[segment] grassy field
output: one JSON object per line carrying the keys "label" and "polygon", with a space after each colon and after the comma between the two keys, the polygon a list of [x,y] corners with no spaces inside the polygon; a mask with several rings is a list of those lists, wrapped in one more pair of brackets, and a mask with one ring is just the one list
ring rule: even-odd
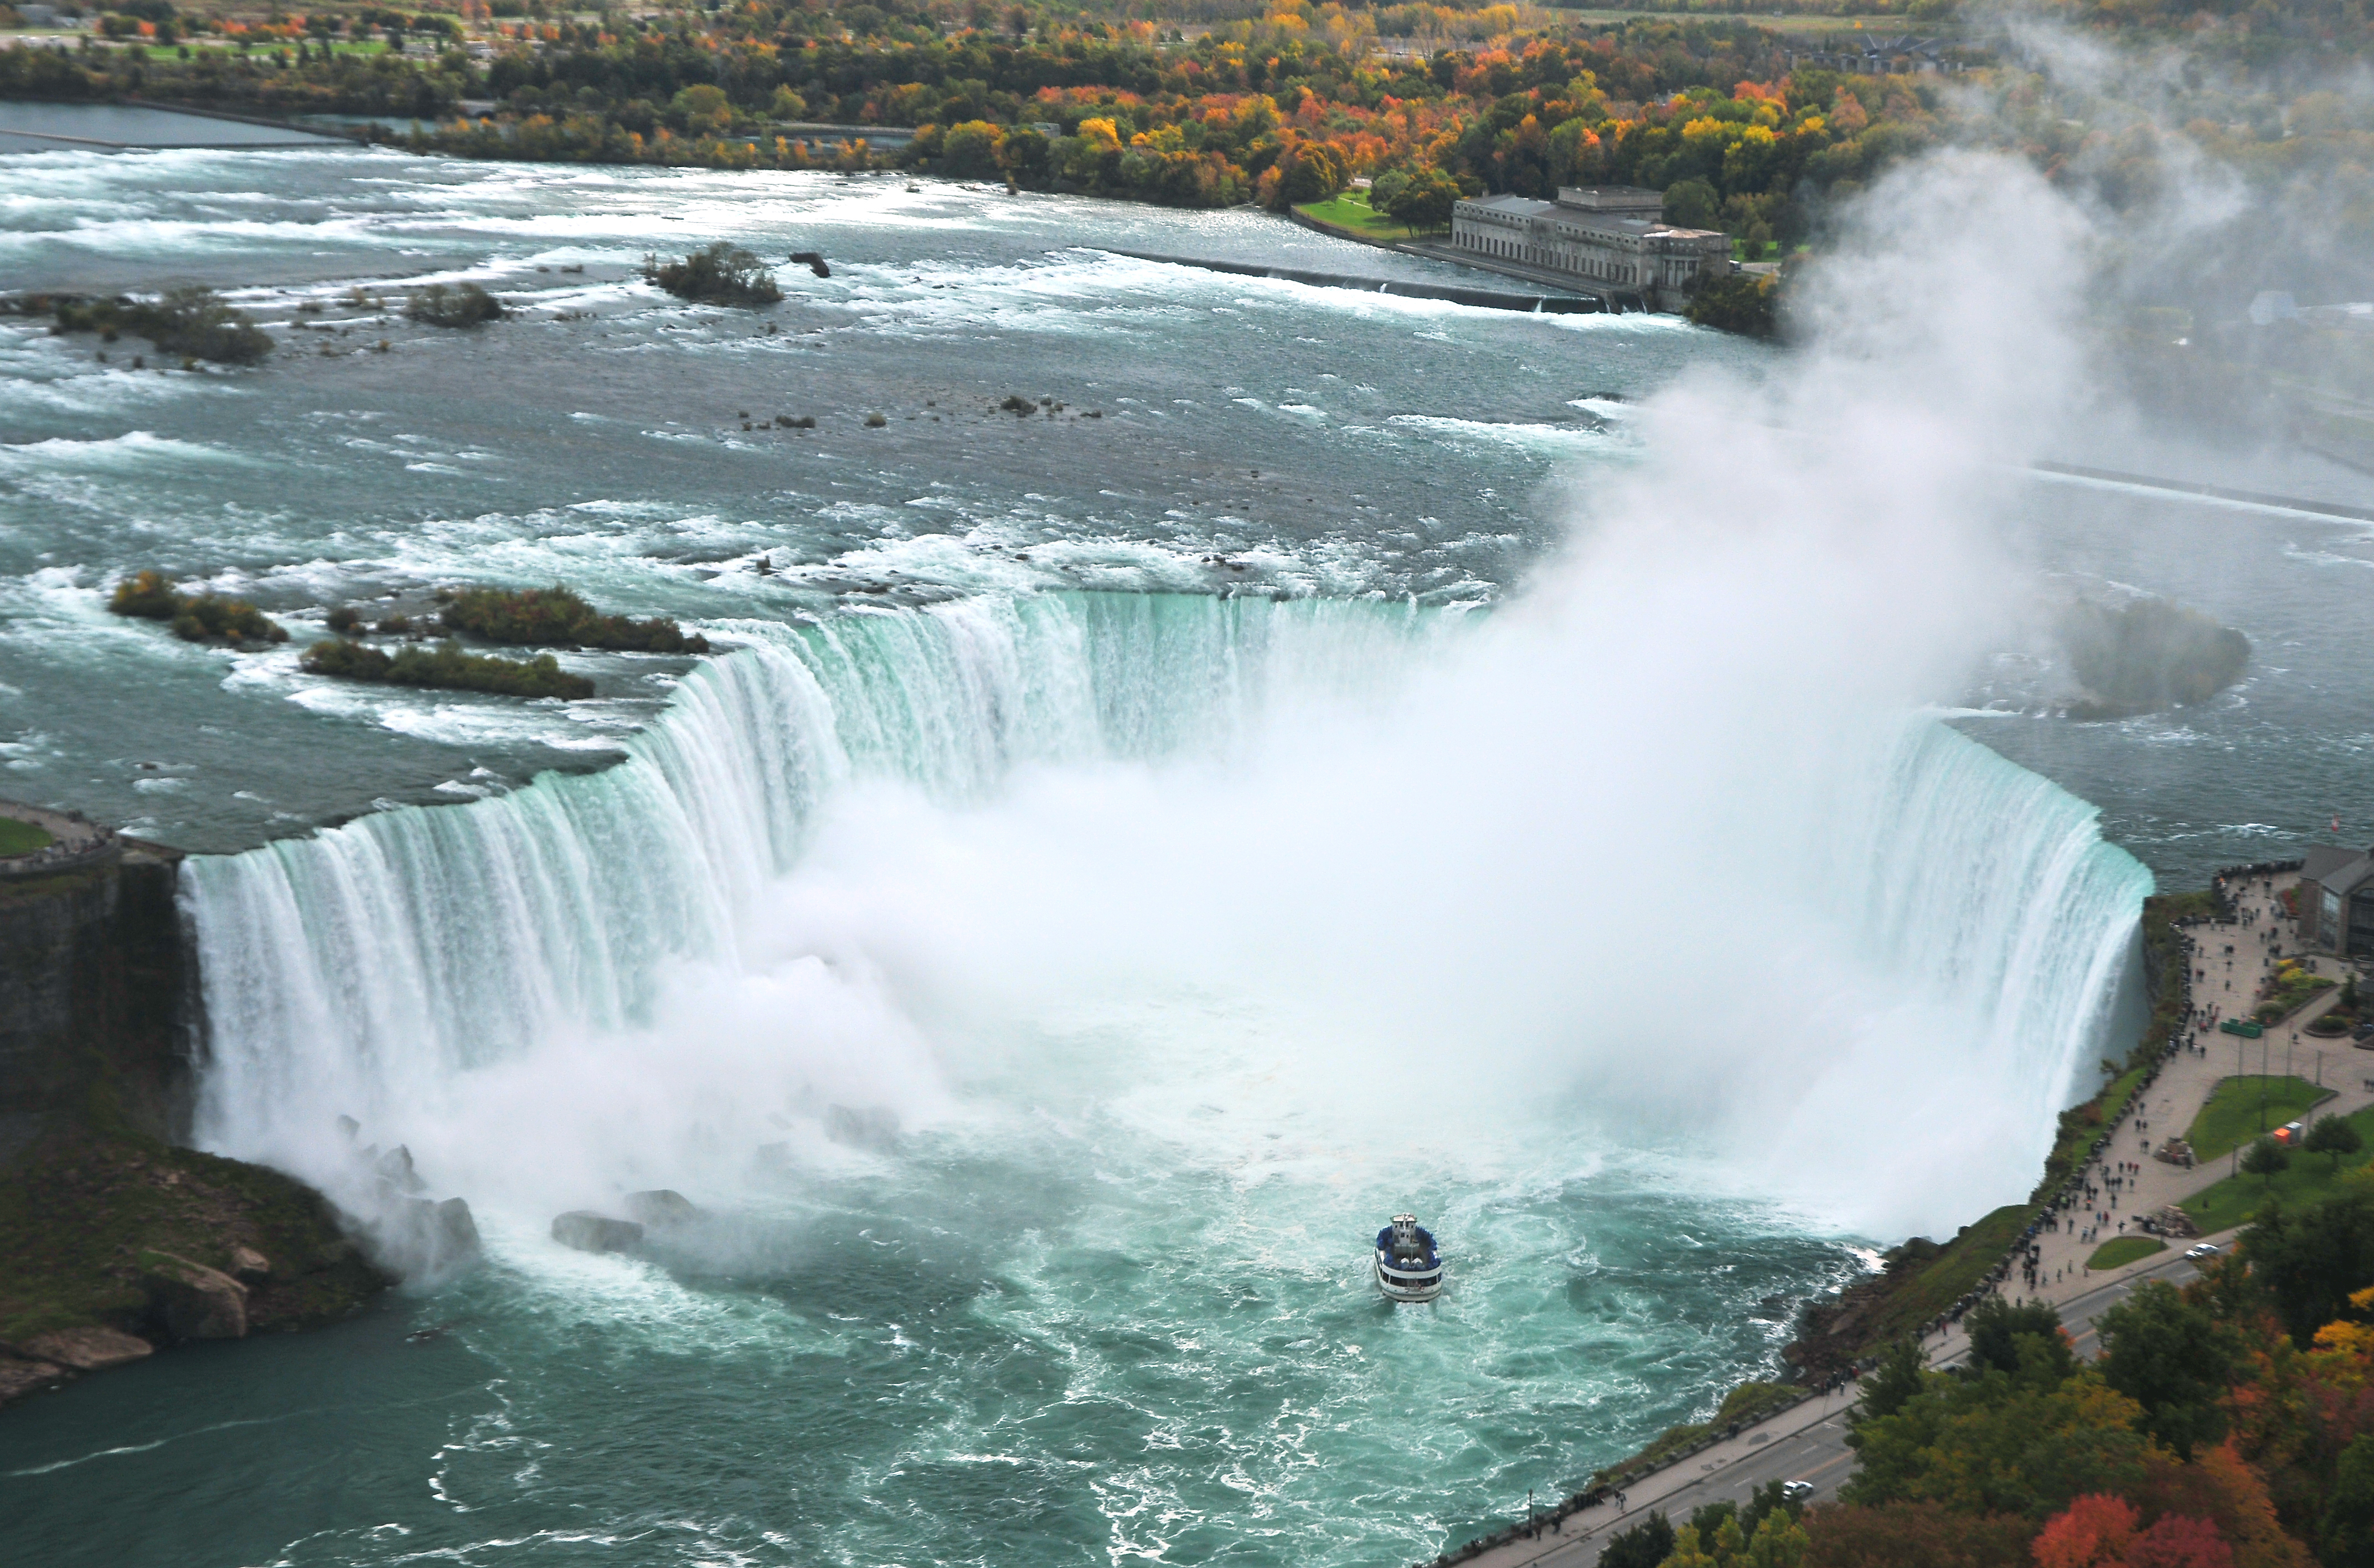
{"label": "grassy field", "polygon": [[9,818],[0,818],[0,856],[27,854],[45,847],[53,842],[52,834],[36,825]]}
{"label": "grassy field", "polygon": [[2374,1161],[2374,1107],[2345,1118],[2368,1147],[2357,1153],[2341,1156],[2337,1167],[2333,1156],[2290,1149],[2290,1167],[2270,1179],[2246,1174],[2230,1175],[2180,1205],[2205,1235],[2247,1222],[2272,1199],[2290,1207],[2321,1197],[2339,1176]]}
{"label": "grassy field", "polygon": [[2224,1079],[2185,1134],[2197,1160],[2204,1164],[2298,1117],[2334,1092],[2297,1077],[2251,1075]]}
{"label": "grassy field", "polygon": [[[238,46],[214,38],[199,38],[170,45],[145,42],[135,45],[129,40],[112,46],[123,52],[136,48],[146,59],[160,62],[180,59],[185,48],[193,57],[212,54],[228,59],[240,57]],[[339,41],[331,42],[332,53],[340,56],[367,56],[388,53],[388,45],[382,40]],[[251,56],[259,60],[276,54],[283,48],[294,49],[294,43],[275,40],[252,41]],[[316,41],[308,40],[308,51],[319,54],[320,43]]]}
{"label": "grassy field", "polygon": [[1301,205],[1294,210],[1319,222],[1351,231],[1362,237],[1381,241],[1400,242],[1413,237],[1414,231],[1388,217],[1374,211],[1369,205],[1364,192],[1347,191],[1329,201]]}
{"label": "grassy field", "polygon": [[1961,1233],[1939,1256],[1923,1266],[1910,1287],[1890,1301],[1878,1338],[1892,1338],[1943,1313],[1969,1291],[1999,1262],[2032,1220],[2036,1210],[2031,1205],[2007,1205],[1990,1212]]}
{"label": "grassy field", "polygon": [[2147,1236],[2122,1236],[2103,1244],[2089,1258],[2086,1267],[2090,1270],[2105,1270],[2120,1267],[2144,1257],[2167,1251],[2165,1242]]}

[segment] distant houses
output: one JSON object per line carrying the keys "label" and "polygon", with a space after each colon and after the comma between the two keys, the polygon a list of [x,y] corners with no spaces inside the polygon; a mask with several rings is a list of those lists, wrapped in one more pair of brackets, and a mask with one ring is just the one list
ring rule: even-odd
{"label": "distant houses", "polygon": [[1791,70],[1811,67],[1872,77],[1908,74],[1953,73],[1984,62],[1984,53],[1947,40],[1907,35],[1885,38],[1843,33],[1836,36],[1834,47],[1789,47],[1782,52]]}
{"label": "distant houses", "polygon": [[1663,196],[1656,191],[1626,187],[1562,187],[1555,202],[1506,195],[1463,199],[1453,206],[1451,250],[1485,265],[1544,275],[1620,305],[1677,312],[1699,278],[1728,274],[1731,269],[1729,239],[1722,232],[1676,227],[1662,220]]}

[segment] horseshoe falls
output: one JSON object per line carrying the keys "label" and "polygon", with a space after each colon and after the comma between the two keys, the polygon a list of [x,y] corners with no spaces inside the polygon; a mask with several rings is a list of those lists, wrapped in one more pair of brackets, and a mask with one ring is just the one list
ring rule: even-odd
{"label": "horseshoe falls", "polygon": [[[440,1460],[445,1483],[523,1517],[607,1482],[570,1433],[609,1409],[634,1430],[687,1400],[717,1412],[715,1436],[668,1436],[669,1465],[758,1443],[829,1504],[818,1540],[852,1556],[1006,1560],[981,1533],[1005,1527],[1043,1557],[1213,1547],[1223,1513],[1279,1562],[1409,1557],[1543,1466],[1574,1476],[1675,1416],[1675,1370],[1771,1352],[1799,1295],[1860,1267],[1845,1238],[1963,1217],[2023,1187],[2056,1105],[2100,1051],[2146,877],[2074,798],[1925,716],[1830,731],[1733,821],[1694,819],[1724,788],[1676,799],[1562,778],[1453,771],[1466,807],[1435,796],[1460,682],[1501,667],[1503,630],[1487,618],[1369,603],[1043,594],[766,630],[699,669],[618,765],[457,808],[396,809],[236,855],[194,859],[187,883],[213,1033],[202,1121],[210,1146],[337,1180],[342,1114],[477,1208],[495,1261],[422,1304],[506,1380],[499,1403]],[[552,1213],[669,1185],[729,1220],[683,1250],[636,1262],[566,1253],[542,1234]],[[1361,1226],[1409,1204],[1457,1238],[1458,1290],[1424,1322],[1381,1308],[1362,1285]],[[594,1496],[582,1503],[614,1532],[688,1530],[685,1557],[762,1536],[765,1506],[670,1524],[657,1498]],[[1839,1128],[1917,1128],[1943,1179],[1882,1184]],[[1422,1465],[1446,1476],[1431,1507],[1383,1515],[1348,1500]],[[895,1113],[896,1141],[853,1148],[829,1136],[833,1105]],[[1394,1419],[1410,1400],[1459,1407],[1463,1428]],[[489,1539],[476,1518],[441,1520],[429,1539]]]}
{"label": "horseshoe falls", "polygon": [[[866,182],[663,171],[450,163],[377,152],[19,160],[1,245],[35,288],[92,287],[88,253],[212,279],[268,319],[392,337],[388,353],[284,355],[252,378],[140,374],[1,321],[0,595],[0,762],[19,781],[178,846],[206,1020],[196,1117],[203,1146],[307,1176],[368,1228],[387,1217],[357,1149],[406,1148],[429,1197],[469,1199],[488,1256],[321,1333],[182,1349],[0,1422],[0,1492],[27,1550],[128,1563],[1198,1563],[1360,1568],[1431,1557],[1773,1371],[1804,1302],[1863,1275],[1875,1249],[2026,1195],[2056,1114],[2121,1038],[2143,866],[2102,835],[2094,806],[2160,732],[2083,740],[2103,764],[2040,776],[2004,759],[2041,734],[1933,705],[1968,686],[2033,583],[1998,536],[2035,520],[2028,493],[1918,421],[1933,385],[1966,422],[2038,400],[2037,355],[1996,386],[1980,354],[1876,393],[1854,381],[1917,334],[1828,366],[1816,400],[1884,431],[1839,460],[1774,434],[1799,379],[1769,349],[1651,317],[1522,317],[1139,263],[1119,252],[1272,256],[1275,222]],[[609,612],[677,617],[720,650],[697,663],[564,651],[599,695],[566,705],[329,682],[298,662],[334,607],[426,615],[441,586],[564,582]],[[642,286],[640,258],[676,225],[834,257],[760,332]],[[285,649],[232,655],[106,613],[112,583],[147,567],[252,598],[298,633]],[[339,314],[433,266],[503,289],[518,316],[462,337]],[[1444,1241],[1451,1285],[1423,1310],[1388,1307],[1367,1275],[1366,1238],[1407,1208]],[[704,1213],[632,1257],[567,1249],[551,1222],[662,1187]],[[2166,519],[2105,499],[2051,513],[2102,576],[2146,584]],[[1014,419],[1015,393],[1103,417]]]}

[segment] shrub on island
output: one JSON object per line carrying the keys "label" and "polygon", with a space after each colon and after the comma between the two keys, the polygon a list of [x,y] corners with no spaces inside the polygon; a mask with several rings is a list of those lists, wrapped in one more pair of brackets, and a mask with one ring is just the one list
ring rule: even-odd
{"label": "shrub on island", "polygon": [[393,655],[355,640],[333,639],[313,643],[303,655],[303,667],[313,673],[351,679],[434,689],[474,690],[532,698],[584,699],[595,694],[594,681],[561,670],[550,654],[522,661],[470,654],[451,640],[433,648],[407,647]]}
{"label": "shrub on island", "polygon": [[112,613],[121,616],[163,620],[170,620],[179,611],[181,595],[173,591],[160,572],[144,569],[119,582],[109,607]]}
{"label": "shrub on island", "polygon": [[161,352],[221,363],[251,364],[270,357],[273,339],[244,313],[227,304],[209,289],[192,287],[170,290],[155,301],[144,301],[123,297],[96,300],[65,297],[52,301],[52,310],[58,332],[98,332],[110,341],[125,330],[147,338]]}
{"label": "shrub on island", "polygon": [[446,628],[501,643],[592,647],[622,651],[671,654],[701,654],[711,651],[705,637],[684,633],[676,621],[661,617],[639,621],[618,615],[605,616],[562,584],[549,588],[511,591],[482,588],[462,590],[450,597],[442,617]]}
{"label": "shrub on island", "polygon": [[234,645],[286,643],[288,632],[247,601],[210,593],[190,596],[174,592],[160,572],[147,569],[122,580],[110,602],[110,611],[118,615],[169,622],[173,632],[184,641],[203,643],[218,642]]}
{"label": "shrub on island", "polygon": [[756,254],[725,242],[719,242],[688,254],[682,261],[660,264],[654,255],[647,255],[642,270],[643,278],[674,296],[695,301],[755,307],[779,302],[783,296],[772,274]]}
{"label": "shrub on island", "polygon": [[412,320],[434,326],[468,329],[503,317],[508,313],[501,302],[477,284],[465,282],[452,288],[434,283],[411,295],[406,305],[406,314]]}

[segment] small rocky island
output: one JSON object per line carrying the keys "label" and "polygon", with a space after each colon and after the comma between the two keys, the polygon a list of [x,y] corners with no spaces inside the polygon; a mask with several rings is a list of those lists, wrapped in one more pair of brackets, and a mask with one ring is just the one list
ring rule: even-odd
{"label": "small rocky island", "polygon": [[2238,682],[2248,665],[2252,647],[2246,635],[2202,613],[2159,598],[2141,598],[2117,607],[2081,601],[2069,606],[2060,616],[2055,628],[2071,672],[2084,692],[2065,709],[2065,716],[2083,722],[2121,719],[2208,701]]}

